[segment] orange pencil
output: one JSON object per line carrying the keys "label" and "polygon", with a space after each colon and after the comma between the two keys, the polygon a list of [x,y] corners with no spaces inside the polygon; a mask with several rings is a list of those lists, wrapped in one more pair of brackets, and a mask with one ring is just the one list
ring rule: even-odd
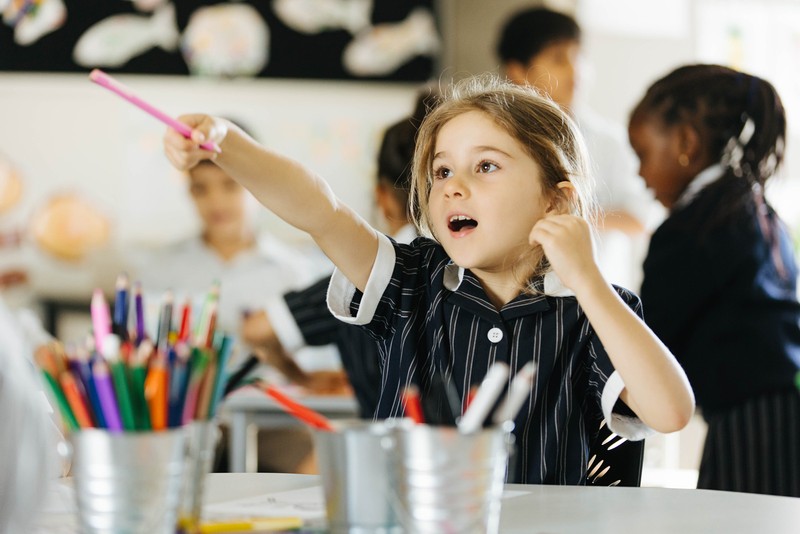
{"label": "orange pencil", "polygon": [[90,428],[94,426],[84,399],[78,388],[74,378],[71,373],[65,371],[60,375],[59,380],[66,399],[78,423],[81,428]]}
{"label": "orange pencil", "polygon": [[156,351],[156,355],[145,379],[145,397],[147,401],[149,409],[151,426],[154,430],[163,430],[167,427],[168,409],[168,376],[166,362],[164,356],[160,351]]}

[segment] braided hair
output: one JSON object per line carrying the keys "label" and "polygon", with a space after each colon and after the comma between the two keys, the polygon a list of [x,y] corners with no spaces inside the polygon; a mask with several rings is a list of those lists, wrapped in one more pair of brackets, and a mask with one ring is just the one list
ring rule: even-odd
{"label": "braided hair", "polygon": [[777,170],[784,157],[786,131],[786,118],[781,100],[772,84],[761,78],[722,66],[697,64],[681,67],[655,82],[632,112],[631,123],[646,118],[659,118],[665,126],[689,125],[698,133],[708,161],[719,161],[724,169],[724,177],[707,188],[716,190],[714,205],[699,211],[705,213],[705,226],[707,230],[728,222],[736,215],[746,210],[757,216],[761,229],[773,246],[777,248],[777,219],[764,198],[764,186]]}

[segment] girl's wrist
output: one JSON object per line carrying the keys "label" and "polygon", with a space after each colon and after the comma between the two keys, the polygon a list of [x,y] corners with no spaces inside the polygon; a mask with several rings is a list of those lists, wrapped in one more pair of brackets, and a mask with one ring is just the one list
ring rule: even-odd
{"label": "girl's wrist", "polygon": [[605,279],[599,269],[596,268],[586,272],[572,288],[571,288],[579,301],[596,296],[600,293],[610,290],[610,285]]}

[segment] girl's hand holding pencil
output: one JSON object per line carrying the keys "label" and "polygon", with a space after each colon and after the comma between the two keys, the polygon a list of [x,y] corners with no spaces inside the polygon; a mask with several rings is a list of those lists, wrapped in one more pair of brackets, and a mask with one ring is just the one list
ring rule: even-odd
{"label": "girl's hand holding pencil", "polygon": [[164,145],[165,153],[172,164],[179,170],[189,170],[203,160],[216,159],[218,153],[205,150],[201,145],[209,139],[219,145],[228,133],[228,122],[205,114],[187,114],[179,117],[179,121],[191,129],[191,134],[188,138],[174,128],[169,128],[164,138]]}

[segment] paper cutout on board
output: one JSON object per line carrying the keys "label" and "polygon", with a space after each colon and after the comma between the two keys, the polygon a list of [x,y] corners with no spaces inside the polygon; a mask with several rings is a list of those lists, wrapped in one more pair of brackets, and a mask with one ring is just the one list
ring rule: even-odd
{"label": "paper cutout on board", "polygon": [[41,249],[59,259],[70,261],[79,261],[94,249],[107,243],[110,236],[110,222],[97,208],[86,200],[74,194],[61,194],[50,198],[33,216],[31,227],[34,240]]}
{"label": "paper cutout on board", "polygon": [[151,12],[155,10],[170,0],[130,0],[136,9],[140,11],[147,12]]}
{"label": "paper cutout on board", "polygon": [[416,56],[433,55],[439,51],[441,43],[437,32],[433,15],[428,9],[418,8],[411,12],[406,19],[398,23],[383,23],[362,31],[348,44],[343,53],[343,63],[347,71],[356,76],[383,76],[391,73]]}
{"label": "paper cutout on board", "polygon": [[19,202],[22,191],[22,179],[17,169],[5,158],[0,155],[0,215],[10,210]]}
{"label": "paper cutout on board", "polygon": [[43,36],[61,27],[65,23],[67,11],[62,0],[0,0],[0,10],[5,24],[14,28],[14,41],[20,46],[28,46],[36,42]]}
{"label": "paper cutout on board", "polygon": [[181,40],[181,49],[191,74],[219,76],[255,76],[267,65],[269,57],[269,30],[265,21],[253,7],[245,4],[219,4],[212,6],[200,8],[192,14]]}
{"label": "paper cutout on board", "polygon": [[355,34],[370,25],[373,6],[372,0],[274,0],[273,5],[273,10],[280,20],[289,27],[298,32],[308,34],[315,34],[330,30],[344,29]]}
{"label": "paper cutout on board", "polygon": [[89,28],[83,33],[73,49],[73,58],[76,63],[85,67],[120,67],[133,58],[155,47],[159,47],[167,51],[177,50],[180,36],[176,23],[174,5],[168,4],[160,8],[151,16],[143,16],[131,14],[114,15],[100,21]]}

